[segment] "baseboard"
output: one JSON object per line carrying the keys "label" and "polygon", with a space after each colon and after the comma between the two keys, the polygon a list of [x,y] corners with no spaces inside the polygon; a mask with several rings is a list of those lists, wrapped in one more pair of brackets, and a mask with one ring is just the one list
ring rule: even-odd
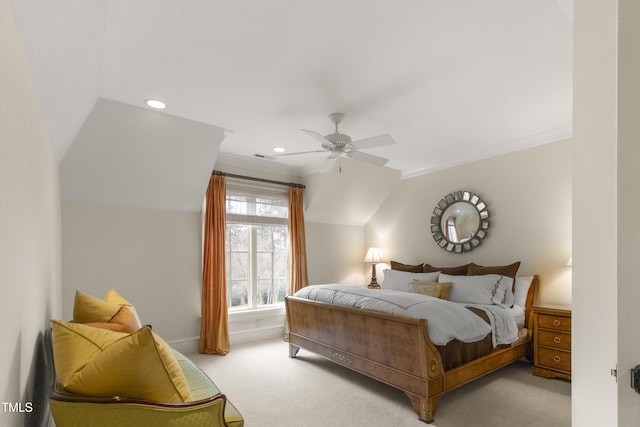
{"label": "baseboard", "polygon": [[229,337],[231,346],[245,344],[255,342],[262,341],[279,337],[284,338],[284,326],[280,325],[281,326],[272,326],[253,329],[242,331],[231,332]]}
{"label": "baseboard", "polygon": [[173,340],[167,342],[171,347],[182,354],[197,353],[199,349],[199,337],[188,337],[188,338]]}
{"label": "baseboard", "polygon": [[[279,337],[284,338],[284,326],[271,326],[241,331],[230,332],[229,336],[230,346],[234,346],[262,341]],[[197,353],[199,348],[199,337],[188,337],[188,338],[172,340],[167,342],[170,346],[182,354]]]}

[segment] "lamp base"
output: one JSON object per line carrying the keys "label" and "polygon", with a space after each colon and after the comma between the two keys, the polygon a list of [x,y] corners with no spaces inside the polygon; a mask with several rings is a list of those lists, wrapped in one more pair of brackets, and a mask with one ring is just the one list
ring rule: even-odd
{"label": "lamp base", "polygon": [[374,262],[372,265],[372,275],[370,284],[368,286],[369,289],[379,289],[381,288],[379,284],[377,283],[376,272],[376,265]]}

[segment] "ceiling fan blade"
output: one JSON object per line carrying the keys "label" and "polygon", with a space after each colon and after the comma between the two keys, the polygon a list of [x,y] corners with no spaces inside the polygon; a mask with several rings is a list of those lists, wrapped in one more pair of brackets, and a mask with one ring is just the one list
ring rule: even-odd
{"label": "ceiling fan blade", "polygon": [[305,132],[308,134],[319,141],[324,144],[328,143],[332,143],[325,138],[325,137],[318,133],[314,131],[310,130],[303,129],[301,130]]}
{"label": "ceiling fan blade", "polygon": [[388,134],[381,135],[362,139],[351,142],[357,149],[364,149],[377,147],[395,144],[395,140]]}
{"label": "ceiling fan blade", "polygon": [[353,152],[349,153],[349,157],[356,160],[362,161],[373,164],[377,166],[384,166],[389,160],[381,157],[358,151]]}
{"label": "ceiling fan blade", "polygon": [[288,153],[275,153],[274,156],[288,156],[304,154],[315,153],[323,153],[327,151],[325,150],[313,150],[311,151],[296,152]]}

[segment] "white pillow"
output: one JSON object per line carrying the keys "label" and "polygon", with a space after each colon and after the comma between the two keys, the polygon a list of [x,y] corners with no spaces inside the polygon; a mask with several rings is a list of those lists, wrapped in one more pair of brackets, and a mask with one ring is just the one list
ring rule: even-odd
{"label": "white pillow", "polygon": [[514,304],[525,307],[528,293],[530,287],[534,276],[518,276],[515,281]]}
{"label": "white pillow", "polygon": [[384,278],[381,284],[381,288],[386,289],[409,292],[409,283],[414,279],[437,282],[440,272],[422,273],[414,273],[397,270],[385,269],[384,272]]}
{"label": "white pillow", "polygon": [[494,297],[494,304],[504,306],[510,308],[514,305],[515,299],[513,291],[513,278],[506,276],[502,276],[499,282],[499,284]]}
{"label": "white pillow", "polygon": [[494,300],[498,300],[501,305],[504,294],[496,296],[496,292],[500,284],[501,275],[494,274],[474,276],[460,276],[440,274],[438,282],[451,282],[452,284],[448,300],[458,302],[491,305],[495,304]]}

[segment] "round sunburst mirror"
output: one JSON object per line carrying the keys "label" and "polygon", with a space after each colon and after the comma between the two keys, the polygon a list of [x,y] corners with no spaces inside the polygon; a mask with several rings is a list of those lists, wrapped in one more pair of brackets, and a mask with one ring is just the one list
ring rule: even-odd
{"label": "round sunburst mirror", "polygon": [[478,195],[468,191],[457,191],[448,194],[438,202],[431,218],[431,231],[434,239],[440,248],[453,253],[461,253],[470,251],[479,245],[486,236],[489,225],[489,214],[486,204]]}

